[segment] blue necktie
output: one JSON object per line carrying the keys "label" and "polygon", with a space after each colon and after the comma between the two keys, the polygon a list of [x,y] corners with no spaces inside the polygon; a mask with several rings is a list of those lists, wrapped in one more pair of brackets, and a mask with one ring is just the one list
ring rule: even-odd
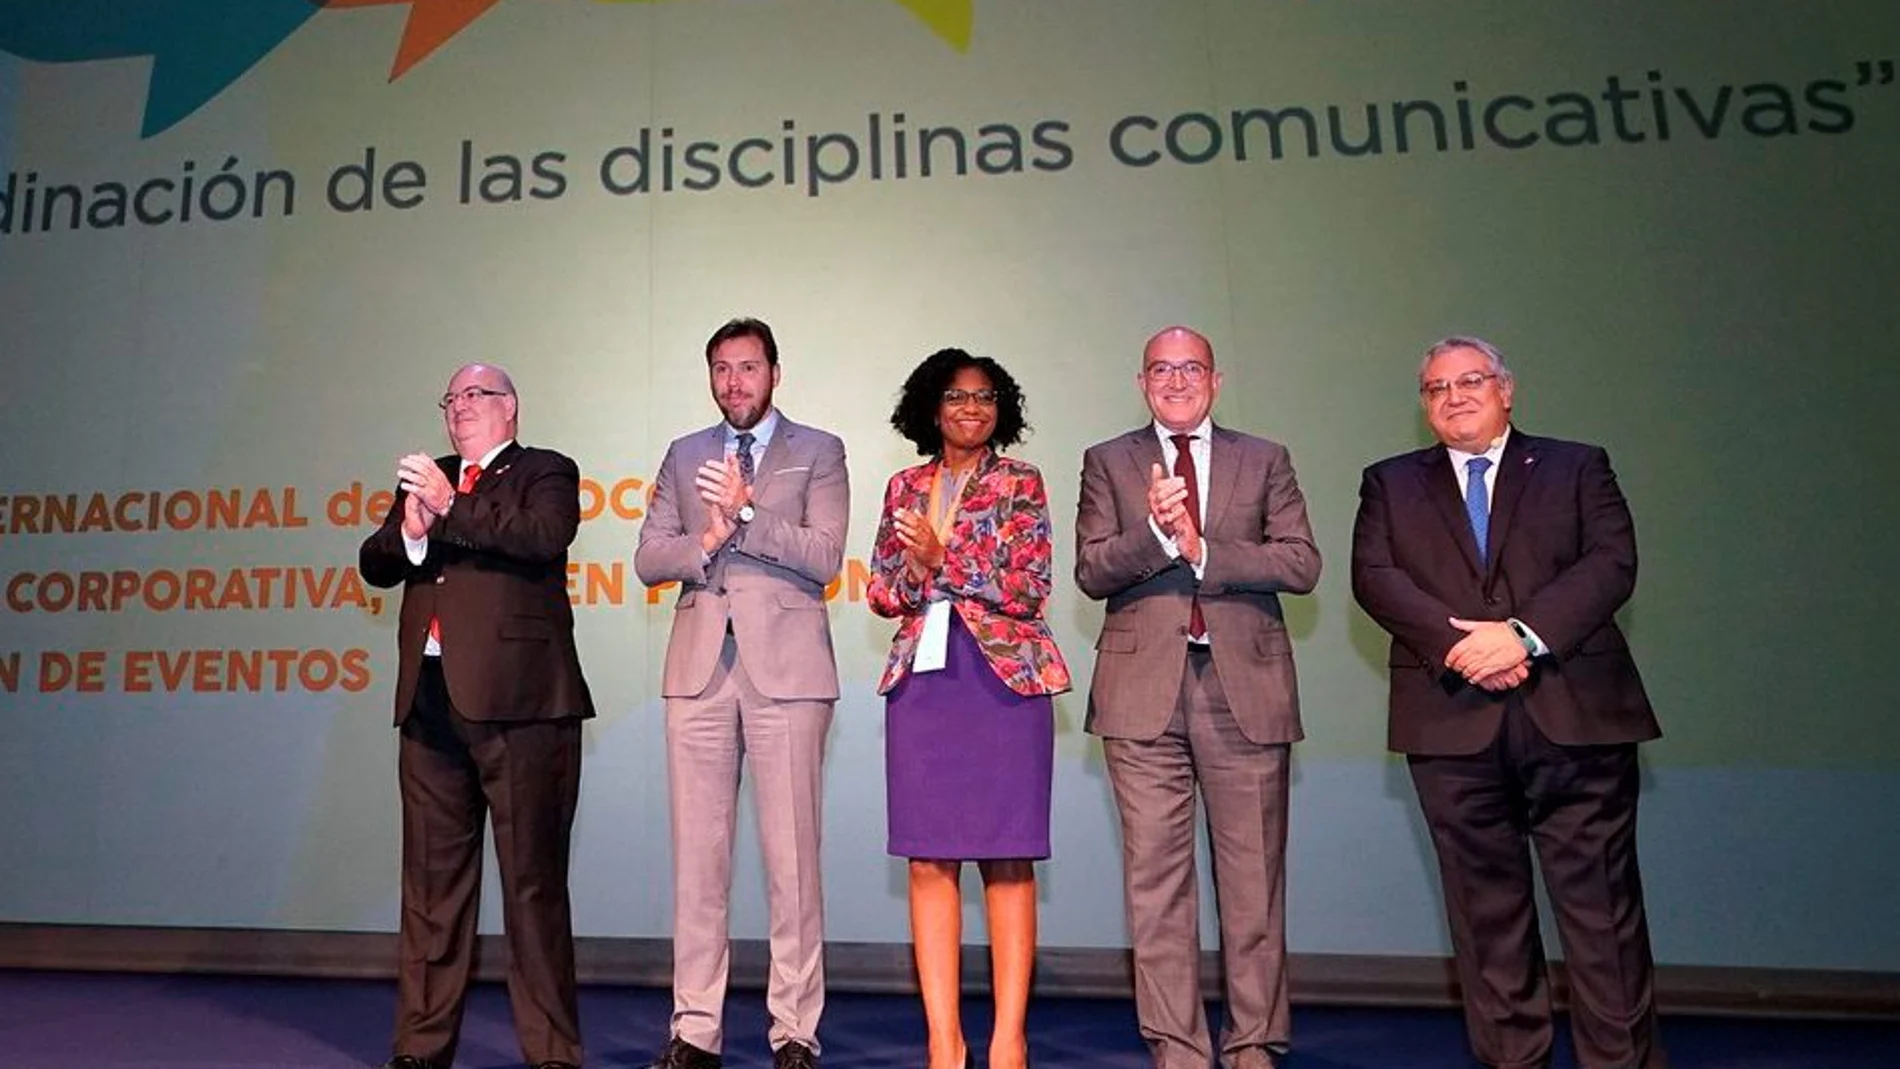
{"label": "blue necktie", "polygon": [[736,452],[742,481],[749,486],[754,481],[755,471],[755,462],[751,450],[757,439],[751,432],[742,432],[736,436]]}
{"label": "blue necktie", "polygon": [[1468,476],[1465,495],[1466,509],[1475,539],[1479,562],[1487,562],[1488,548],[1489,507],[1484,475],[1493,463],[1490,459],[1480,456],[1467,461]]}

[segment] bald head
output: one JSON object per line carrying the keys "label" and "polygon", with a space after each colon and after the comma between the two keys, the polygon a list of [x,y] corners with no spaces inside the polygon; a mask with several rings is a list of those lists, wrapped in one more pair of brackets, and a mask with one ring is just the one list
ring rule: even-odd
{"label": "bald head", "polygon": [[1182,325],[1173,325],[1165,328],[1153,335],[1144,346],[1144,364],[1148,363],[1148,356],[1159,346],[1173,352],[1194,350],[1198,352],[1210,369],[1214,366],[1214,355],[1211,343],[1206,337],[1193,329]]}
{"label": "bald head", "polygon": [[445,426],[458,454],[467,461],[478,461],[496,447],[516,438],[518,423],[518,399],[512,380],[505,370],[493,365],[472,362],[458,370],[450,380],[445,395]]}
{"label": "bald head", "polygon": [[1153,335],[1144,346],[1142,370],[1136,378],[1155,421],[1174,433],[1191,433],[1208,417],[1221,385],[1221,375],[1215,370],[1212,344],[1200,333],[1184,326],[1171,326]]}

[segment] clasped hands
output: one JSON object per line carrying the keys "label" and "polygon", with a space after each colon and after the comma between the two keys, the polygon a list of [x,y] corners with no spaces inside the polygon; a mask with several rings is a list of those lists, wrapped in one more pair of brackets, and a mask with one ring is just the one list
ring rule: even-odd
{"label": "clasped hands", "polygon": [[912,580],[922,582],[943,563],[944,547],[936,531],[923,515],[912,509],[900,507],[893,511],[892,518],[894,530],[904,550],[905,567]]}
{"label": "clasped hands", "polygon": [[719,460],[710,460],[703,463],[695,474],[695,485],[700,498],[707,507],[708,525],[701,538],[702,549],[710,555],[732,535],[736,525],[736,516],[740,509],[751,501],[751,489],[742,476],[737,453],[732,453]]}
{"label": "clasped hands", "polygon": [[1174,541],[1182,556],[1192,565],[1200,565],[1203,554],[1203,545],[1197,525],[1198,520],[1188,509],[1186,480],[1181,476],[1168,476],[1159,462],[1151,465],[1148,493],[1148,503],[1150,514],[1156,524]]}
{"label": "clasped hands", "polygon": [[414,541],[425,538],[439,518],[448,511],[455,497],[455,489],[434,459],[426,454],[416,453],[399,458],[397,476],[400,489],[404,491],[402,530],[404,535]]}
{"label": "clasped hands", "polygon": [[1530,672],[1529,656],[1522,641],[1508,623],[1503,621],[1478,621],[1449,617],[1449,624],[1466,633],[1447,653],[1446,668],[1459,673],[1471,684],[1496,693],[1512,689],[1528,679]]}

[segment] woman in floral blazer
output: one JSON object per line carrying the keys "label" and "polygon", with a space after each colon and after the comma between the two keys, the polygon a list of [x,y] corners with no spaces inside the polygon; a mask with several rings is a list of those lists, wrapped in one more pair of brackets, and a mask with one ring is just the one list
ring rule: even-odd
{"label": "woman in floral blazer", "polygon": [[930,1069],[955,1069],[972,1063],[959,1018],[962,862],[974,859],[982,874],[991,947],[995,1018],[988,1065],[1016,1069],[1028,1063],[1024,1023],[1035,944],[1036,900],[1034,861],[1048,856],[1054,722],[1051,696],[1069,689],[1071,678],[1042,615],[1052,582],[1052,535],[1043,480],[1034,465],[1000,455],[1026,431],[1020,388],[996,361],[950,348],[929,356],[910,376],[890,422],[930,460],[890,477],[873,556],[869,600],[874,613],[901,620],[879,688],[887,696],[886,755],[890,853],[908,859],[913,944],[928,1025]]}

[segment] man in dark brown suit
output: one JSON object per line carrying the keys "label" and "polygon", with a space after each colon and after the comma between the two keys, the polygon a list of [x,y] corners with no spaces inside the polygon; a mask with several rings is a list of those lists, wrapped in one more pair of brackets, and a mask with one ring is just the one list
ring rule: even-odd
{"label": "man in dark brown suit", "polygon": [[456,372],[440,402],[455,453],[438,459],[415,453],[398,460],[399,491],[385,522],[360,548],[360,571],[376,587],[403,584],[395,713],[400,733],[398,767],[403,823],[398,1010],[390,1069],[447,1069],[453,1061],[476,942],[484,816],[492,809],[509,950],[508,988],[522,1053],[535,1069],[571,1069],[582,1062],[567,880],[571,827],[578,799],[581,722],[594,711],[578,661],[566,588],[566,553],[579,525],[577,465],[564,455],[515,443],[519,397],[500,368],[473,363]]}
{"label": "man in dark brown suit", "polygon": [[1406,755],[1438,859],[1471,1045],[1482,1064],[1505,1069],[1549,1066],[1552,1046],[1551,1006],[1534,900],[1530,846],[1535,846],[1566,956],[1574,1041],[1583,1069],[1657,1069],[1667,1064],[1656,1030],[1651,957],[1636,853],[1637,744],[1660,733],[1615,613],[1633,593],[1637,559],[1632,519],[1602,448],[1526,435],[1510,425],[1515,380],[1497,350],[1480,339],[1453,336],[1428,350],[1419,377],[1421,402],[1439,445],[1388,459],[1366,469],[1353,539],[1352,583],[1357,601],[1391,636],[1389,746]]}

